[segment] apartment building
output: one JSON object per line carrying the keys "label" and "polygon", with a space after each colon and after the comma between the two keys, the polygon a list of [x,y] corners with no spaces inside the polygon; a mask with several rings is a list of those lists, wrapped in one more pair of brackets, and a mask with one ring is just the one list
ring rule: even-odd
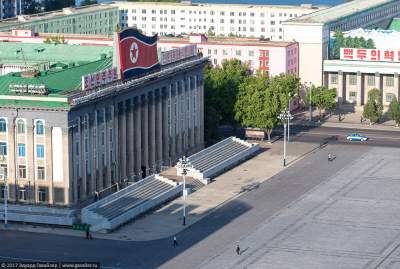
{"label": "apartment building", "polygon": [[266,38],[273,40],[283,40],[283,33],[282,22],[294,18],[323,9],[325,7],[318,7],[306,4],[299,6],[261,5],[227,4],[196,4],[188,2],[174,3],[127,2],[115,2],[111,5],[117,6],[120,12],[120,22],[122,27],[135,27],[141,30],[147,34],[174,35],[214,33],[217,36],[229,37],[227,36]]}

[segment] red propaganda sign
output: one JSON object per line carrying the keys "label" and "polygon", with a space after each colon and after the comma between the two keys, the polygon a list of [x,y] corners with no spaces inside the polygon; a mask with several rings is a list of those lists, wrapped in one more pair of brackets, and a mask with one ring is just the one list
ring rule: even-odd
{"label": "red propaganda sign", "polygon": [[82,90],[86,90],[95,88],[99,86],[107,84],[114,81],[118,80],[118,71],[116,67],[111,68],[105,69],[95,73],[89,74],[82,76]]}
{"label": "red propaganda sign", "polygon": [[191,44],[186,46],[162,52],[161,55],[161,65],[165,65],[190,57],[197,55],[197,45],[195,44]]}
{"label": "red propaganda sign", "polygon": [[131,28],[127,28],[118,34],[119,52],[121,69],[121,73],[122,79],[127,79],[138,76],[145,73],[159,69],[160,65],[158,60],[157,47],[157,35],[151,37],[141,34],[137,29]]}
{"label": "red propaganda sign", "polygon": [[377,49],[350,48],[340,48],[340,59],[343,60],[368,61],[377,62],[400,62],[400,50]]}

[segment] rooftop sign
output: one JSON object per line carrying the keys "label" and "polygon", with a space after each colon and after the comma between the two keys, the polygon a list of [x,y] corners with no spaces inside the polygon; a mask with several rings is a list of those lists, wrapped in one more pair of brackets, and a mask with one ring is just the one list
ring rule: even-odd
{"label": "rooftop sign", "polygon": [[190,57],[197,55],[197,45],[195,44],[191,44],[189,45],[162,52],[161,55],[161,65],[165,65]]}
{"label": "rooftop sign", "polygon": [[377,62],[393,62],[397,63],[400,62],[400,50],[374,49],[351,48],[340,48],[340,59],[343,60],[364,61]]}
{"label": "rooftop sign", "polygon": [[19,84],[10,84],[9,87],[10,91],[17,94],[23,94],[42,95],[46,95],[48,92],[45,85],[37,85]]}
{"label": "rooftop sign", "polygon": [[98,72],[82,76],[82,90],[87,90],[95,88],[109,83],[118,80],[118,72],[116,67],[105,69],[104,69]]}

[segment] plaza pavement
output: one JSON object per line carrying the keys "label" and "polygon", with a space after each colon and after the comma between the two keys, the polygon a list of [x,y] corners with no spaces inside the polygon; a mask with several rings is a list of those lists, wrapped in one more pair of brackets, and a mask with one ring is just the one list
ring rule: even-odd
{"label": "plaza pavement", "polygon": [[[205,186],[187,197],[187,226],[182,226],[182,210],[183,202],[182,197],[174,200],[162,207],[139,218],[123,226],[117,230],[108,234],[96,233],[92,234],[94,238],[129,241],[145,241],[159,239],[169,237],[182,231],[198,221],[217,208],[246,192],[251,190],[263,182],[284,169],[282,165],[282,151],[283,145],[281,139],[271,144],[265,142],[261,142],[262,150],[259,154],[216,178],[214,182]],[[59,228],[35,225],[11,223],[8,229],[24,231],[84,237],[84,232],[80,231],[75,231],[68,228]],[[287,161],[289,166],[318,147],[318,143],[309,143],[296,142],[288,144]],[[4,229],[1,225],[0,229]]]}
{"label": "plaza pavement", "polygon": [[[400,267],[400,148],[381,148],[375,147],[367,150],[356,159],[350,162],[335,174],[270,218],[266,219],[257,229],[242,237],[239,243],[243,252],[241,256],[236,254],[232,245],[215,253],[198,267],[202,269],[227,268],[254,268],[285,269],[298,268],[317,269],[321,268],[328,269],[383,268],[392,269]],[[336,150],[338,155],[346,153],[345,146],[335,146],[327,146],[327,150]]]}

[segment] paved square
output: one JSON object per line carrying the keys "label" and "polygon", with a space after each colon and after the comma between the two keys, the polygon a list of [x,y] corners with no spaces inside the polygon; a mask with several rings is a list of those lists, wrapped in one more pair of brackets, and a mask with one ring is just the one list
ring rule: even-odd
{"label": "paved square", "polygon": [[[400,148],[371,148],[355,160],[348,163],[344,168],[285,209],[273,218],[268,220],[261,227],[244,238],[240,243],[250,248],[242,255],[238,256],[233,254],[231,249],[225,251],[209,261],[203,264],[201,268],[269,268],[278,269],[305,268],[310,269],[351,268],[400,268]],[[346,148],[341,153],[343,157],[352,148]],[[339,151],[337,146],[334,150]]]}
{"label": "paved square", "polygon": [[314,269],[355,269],[364,268],[372,260],[366,259],[362,259],[350,257],[344,257],[325,255],[321,255],[310,253],[304,253],[300,256],[298,253],[285,251],[271,251],[264,256],[255,263],[248,266],[249,269],[257,269],[261,268],[276,269],[297,269],[301,268]]}
{"label": "paved square", "polygon": [[284,239],[282,243],[279,244],[279,247],[298,249],[324,251],[351,252],[355,252],[369,254],[381,254],[387,246],[388,242],[393,242],[394,238],[399,234],[399,230],[387,229],[381,229],[365,227],[361,227],[352,225],[343,225],[319,223],[307,223],[298,230],[294,231],[288,238]]}

